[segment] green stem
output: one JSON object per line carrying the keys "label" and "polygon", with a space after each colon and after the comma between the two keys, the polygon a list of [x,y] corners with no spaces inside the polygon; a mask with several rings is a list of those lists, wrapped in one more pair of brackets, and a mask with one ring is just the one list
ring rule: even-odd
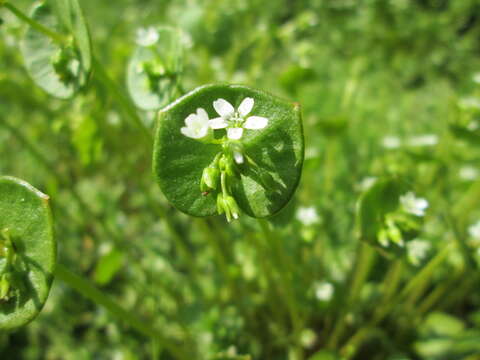
{"label": "green stem", "polygon": [[452,288],[458,289],[458,285],[465,276],[466,276],[467,272],[463,269],[446,281],[444,281],[438,286],[418,305],[417,309],[417,313],[420,317],[425,314],[432,309],[433,306],[438,303],[441,299],[445,298],[445,295],[451,292],[457,294],[457,291],[453,291],[452,292]]}
{"label": "green stem", "polygon": [[222,171],[221,174],[221,184],[222,194],[225,196],[229,195],[228,194],[226,183],[226,175],[225,171]]}
{"label": "green stem", "polygon": [[[280,237],[271,230],[268,221],[261,219],[257,219],[258,222],[263,232],[265,241],[272,249],[272,251],[277,263],[277,270],[283,284],[283,291],[279,292],[283,294],[290,316],[293,329],[293,337],[296,346],[298,340],[297,338],[302,328],[302,321],[299,314],[299,308],[296,301],[294,288],[292,282],[287,273],[293,275],[293,268],[285,256],[283,250],[280,245]],[[296,353],[302,353],[301,347],[297,347],[294,349]],[[303,357],[299,355],[300,358]]]}
{"label": "green stem", "polygon": [[268,305],[271,309],[272,315],[275,316],[276,320],[279,324],[284,324],[283,312],[279,303],[278,304],[278,299],[281,298],[281,293],[277,290],[279,289],[272,284],[276,284],[275,278],[272,267],[269,261],[262,261],[265,259],[269,259],[271,255],[270,251],[267,248],[265,242],[261,241],[257,235],[244,228],[244,232],[254,248],[256,249],[256,254],[259,260],[258,262],[260,265],[262,272],[266,279],[267,293],[272,295],[270,301],[268,301]]}
{"label": "green stem", "polygon": [[354,355],[358,347],[372,329],[390,313],[394,307],[401,303],[406,298],[412,294],[417,292],[419,287],[423,289],[424,285],[430,278],[436,268],[442,264],[451,250],[451,244],[447,244],[435,257],[431,259],[427,265],[413,278],[407,283],[402,292],[384,306],[380,310],[376,312],[370,322],[363,327],[352,336],[342,348],[340,352],[342,354],[349,354],[349,357]]}
{"label": "green stem", "polygon": [[63,46],[67,41],[66,37],[51,30],[43,25],[32,19],[17,8],[9,2],[5,2],[1,5],[13,13],[17,17],[28,24],[33,28],[39,32],[42,33],[48,37],[53,41]]}
{"label": "green stem", "polygon": [[71,272],[61,264],[57,264],[55,271],[55,275],[61,280],[67,284],[83,296],[102,306],[114,316],[123,321],[140,333],[148,337],[154,338],[158,345],[166,348],[176,359],[186,359],[188,358],[183,350],[169,340],[156,329],[148,324],[148,322],[139,319],[124,309],[107,296],[100,290],[95,287],[87,280]]}
{"label": "green stem", "polygon": [[[374,259],[374,253],[372,248],[368,245],[362,242],[359,245],[360,248],[353,268],[352,268],[350,284],[351,290],[349,294],[345,305],[345,309],[349,309],[356,301],[359,295],[363,285],[367,279]],[[347,315],[344,309],[341,313],[330,338],[326,346],[331,349],[335,349],[343,334],[347,325]]]}
{"label": "green stem", "polygon": [[434,270],[444,261],[449,254],[451,250],[451,244],[449,243],[433,258],[429,262],[416,276],[409,281],[400,294],[400,298],[404,298],[410,295],[409,301],[415,300],[412,298],[417,298],[416,292],[417,293],[419,288],[423,288],[426,282],[430,279],[433,274]]}
{"label": "green stem", "polygon": [[[211,245],[214,251],[214,255],[218,266],[224,277],[227,282],[232,286],[230,276],[229,277],[228,265],[226,257],[221,249],[219,236],[211,229],[207,222],[207,220],[199,219],[198,222],[199,225],[202,229],[206,239]],[[231,293],[234,295],[234,292]]]}

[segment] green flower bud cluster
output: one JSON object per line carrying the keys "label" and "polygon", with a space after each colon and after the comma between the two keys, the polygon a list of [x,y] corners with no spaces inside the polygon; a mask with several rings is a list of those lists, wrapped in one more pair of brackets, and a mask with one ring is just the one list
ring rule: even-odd
{"label": "green flower bud cluster", "polygon": [[213,162],[207,167],[203,171],[200,184],[200,189],[202,193],[209,193],[214,190],[217,190],[220,178],[220,170],[218,165],[218,161],[221,156],[217,155]]}
{"label": "green flower bud cluster", "polygon": [[61,81],[65,84],[69,84],[76,80],[76,74],[78,73],[80,64],[73,43],[58,50],[52,58],[52,64],[56,74],[58,75]]}
{"label": "green flower bud cluster", "polygon": [[219,214],[225,214],[228,222],[239,217],[240,210],[238,205],[231,193],[231,185],[239,176],[239,171],[238,166],[234,160],[233,150],[242,155],[241,150],[239,146],[225,142],[223,148],[222,152],[218,153],[210,165],[204,169],[202,175],[200,183],[200,190],[205,196],[213,192],[216,197],[217,210]]}
{"label": "green flower bud cluster", "polygon": [[387,248],[391,243],[401,248],[405,247],[406,242],[412,240],[418,236],[423,224],[423,217],[414,215],[406,212],[401,207],[395,211],[385,215],[383,225],[377,233],[377,239],[381,246]]}
{"label": "green flower bud cluster", "polygon": [[171,80],[175,80],[179,73],[168,68],[161,59],[157,58],[151,60],[143,62],[141,65],[141,71],[147,75],[148,81],[148,85],[151,91],[155,92],[160,90],[160,81],[166,79]]}
{"label": "green flower bud cluster", "polygon": [[230,195],[226,195],[220,192],[217,196],[217,211],[221,214],[225,214],[226,218],[229,223],[232,219],[238,219],[240,211],[238,206],[234,198]]}

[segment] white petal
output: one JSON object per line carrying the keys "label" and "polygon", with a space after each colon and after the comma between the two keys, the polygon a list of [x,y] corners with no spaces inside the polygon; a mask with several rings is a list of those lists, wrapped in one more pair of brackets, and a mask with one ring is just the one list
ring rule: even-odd
{"label": "white petal", "polygon": [[247,129],[261,129],[267,126],[268,122],[268,119],[264,117],[256,116],[252,116],[248,118],[247,119],[244,124],[243,127]]}
{"label": "white petal", "polygon": [[242,137],[243,133],[243,128],[228,128],[227,131],[227,137],[232,140],[238,140]]}
{"label": "white petal", "polygon": [[220,118],[215,118],[211,120],[208,121],[208,124],[210,128],[215,129],[222,129],[227,127],[228,125],[226,121],[223,118],[219,117]]}
{"label": "white petal", "polygon": [[207,112],[202,108],[198,108],[197,111],[197,115],[202,121],[206,123],[207,122],[209,118]]}
{"label": "white petal", "polygon": [[207,134],[209,129],[208,126],[204,126],[196,130],[196,137],[194,138],[199,139],[205,137]]}
{"label": "white petal", "polygon": [[156,28],[151,26],[152,27],[138,29],[136,35],[136,41],[138,45],[146,47],[150,46],[154,44],[158,41],[159,37],[159,34]]}
{"label": "white petal", "polygon": [[204,126],[204,127],[193,128],[187,127],[182,127],[180,131],[184,135],[191,138],[196,139],[200,139],[206,136],[208,132],[208,127]]}
{"label": "white petal", "polygon": [[241,103],[238,109],[238,111],[242,117],[243,117],[249,114],[251,111],[253,107],[254,103],[254,99],[249,97],[246,97]]}
{"label": "white petal", "polygon": [[234,155],[234,159],[237,164],[242,164],[244,162],[244,158],[242,154],[243,153],[241,153],[237,151],[236,151],[232,154]]}
{"label": "white petal", "polygon": [[232,116],[234,112],[234,107],[227,101],[225,99],[219,98],[213,102],[213,106],[217,113],[221,116],[225,118],[228,118]]}
{"label": "white petal", "polygon": [[187,117],[184,121],[187,126],[188,127],[189,127],[193,126],[196,121],[197,115],[195,114],[191,114],[187,116]]}
{"label": "white petal", "polygon": [[429,205],[427,200],[422,198],[421,198],[416,201],[416,206],[420,209],[424,210],[428,208]]}
{"label": "white petal", "polygon": [[190,128],[186,127],[182,127],[180,131],[181,131],[182,134],[188,137],[192,137],[192,132]]}

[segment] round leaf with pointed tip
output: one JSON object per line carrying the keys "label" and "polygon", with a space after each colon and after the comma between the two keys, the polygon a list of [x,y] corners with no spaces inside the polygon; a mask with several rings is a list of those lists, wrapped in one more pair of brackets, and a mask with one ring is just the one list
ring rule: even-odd
{"label": "round leaf with pointed tip", "polygon": [[144,110],[152,110],[159,109],[169,103],[176,92],[178,79],[182,66],[182,43],[180,30],[169,27],[157,27],[158,36],[158,40],[150,46],[146,46],[138,45],[135,50],[129,62],[127,73],[127,84],[129,93],[136,106]]}
{"label": "round leaf with pointed tip", "polygon": [[[60,9],[68,9],[67,14],[62,10],[54,11],[48,3],[41,3],[34,6],[31,15],[32,19],[49,29],[59,34],[69,34],[71,38],[65,37],[65,44],[59,44],[55,42],[46,35],[31,27],[27,29],[21,47],[25,65],[30,75],[37,85],[53,96],[63,99],[70,98],[86,85],[90,73],[91,63],[91,44],[87,27],[77,0],[65,0],[58,3],[66,3]],[[58,15],[61,21],[56,20]]]}
{"label": "round leaf with pointed tip", "polygon": [[[56,244],[53,234],[52,218],[47,196],[23,181],[12,177],[0,177],[0,276],[7,273],[10,279],[8,296],[0,300],[0,330],[11,330],[24,325],[36,317],[41,310],[48,296],[52,281],[54,268],[56,261]],[[11,243],[14,251],[13,261],[8,266],[5,250],[7,236]]]}
{"label": "round leaf with pointed tip", "polygon": [[194,216],[206,216],[218,214],[214,194],[202,194],[200,187],[202,172],[222,149],[221,145],[213,144],[206,144],[183,135],[180,131],[186,117],[200,108],[206,109],[210,119],[218,116],[213,107],[213,102],[221,97],[237,108],[245,97],[254,98],[254,105],[250,115],[265,117],[269,119],[267,127],[260,130],[245,130],[241,140],[245,155],[251,158],[258,166],[251,166],[245,163],[240,166],[240,175],[232,185],[232,192],[240,208],[248,215],[254,217],[267,217],[276,213],[285,206],[292,196],[299,182],[304,158],[304,142],[300,108],[298,104],[289,102],[259,90],[237,85],[207,85],[196,89],[182,97],[160,112],[155,140],[153,165],[155,175],[162,190],[169,201],[181,211]]}

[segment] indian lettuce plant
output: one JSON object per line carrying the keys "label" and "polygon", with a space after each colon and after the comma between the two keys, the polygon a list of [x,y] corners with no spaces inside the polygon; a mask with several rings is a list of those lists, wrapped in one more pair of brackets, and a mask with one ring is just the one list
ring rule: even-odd
{"label": "indian lettuce plant", "polygon": [[373,0],[364,4],[346,1],[302,1],[283,7],[277,3],[205,1],[133,3],[121,0],[114,4],[74,0],[14,1],[0,0],[2,69],[0,75],[0,349],[1,358],[52,358],[253,359],[323,360],[328,359],[476,359],[480,353],[479,273],[480,243],[478,120],[480,105],[478,62],[470,55],[478,51],[475,1],[455,2]]}

